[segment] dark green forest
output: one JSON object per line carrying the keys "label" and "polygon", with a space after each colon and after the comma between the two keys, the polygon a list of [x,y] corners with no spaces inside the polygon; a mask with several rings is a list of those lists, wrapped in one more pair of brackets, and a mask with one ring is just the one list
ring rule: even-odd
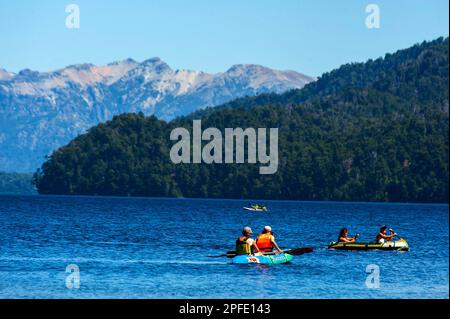
{"label": "dark green forest", "polygon": [[[141,114],[124,114],[90,129],[88,133],[77,137],[67,145],[55,151],[35,174],[34,181],[40,194],[116,195],[123,196],[164,196],[218,198],[250,198],[273,199],[423,202],[448,202],[448,131],[449,127],[448,106],[448,38],[428,41],[375,60],[344,65],[338,69],[322,75],[319,79],[300,90],[293,90],[280,95],[270,94],[241,98],[221,106],[203,110],[167,123]],[[176,127],[192,128],[192,119],[202,119],[202,128],[217,127],[223,131],[225,127],[279,128],[279,171],[273,175],[259,175],[259,164],[173,164],[168,155],[174,142],[169,139],[171,130]]]}

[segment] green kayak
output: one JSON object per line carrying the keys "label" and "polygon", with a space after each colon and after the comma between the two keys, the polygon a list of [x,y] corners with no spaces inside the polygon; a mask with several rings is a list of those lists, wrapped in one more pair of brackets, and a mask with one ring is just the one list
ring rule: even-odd
{"label": "green kayak", "polygon": [[384,243],[373,243],[355,242],[351,243],[339,242],[334,242],[330,243],[328,247],[329,249],[346,250],[379,250],[402,251],[409,251],[409,245],[404,239],[400,239],[396,241],[388,241]]}

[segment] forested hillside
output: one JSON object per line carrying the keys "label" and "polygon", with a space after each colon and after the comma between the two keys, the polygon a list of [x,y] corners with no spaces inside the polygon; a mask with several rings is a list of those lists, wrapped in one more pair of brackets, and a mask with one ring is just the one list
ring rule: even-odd
{"label": "forested hillside", "polygon": [[[98,125],[55,152],[34,176],[39,192],[43,194],[79,194],[245,198],[325,200],[403,201],[410,202],[448,202],[448,38],[431,41],[365,63],[349,64],[324,75],[300,90],[294,90],[281,95],[270,94],[238,99],[217,108],[204,110],[168,123],[140,114],[123,114],[106,123]],[[259,175],[259,164],[172,164],[169,158],[169,151],[174,142],[169,140],[170,131],[175,127],[192,127],[192,119],[201,119],[203,128],[216,127],[222,130],[226,127],[279,127],[279,169],[275,175]]]}

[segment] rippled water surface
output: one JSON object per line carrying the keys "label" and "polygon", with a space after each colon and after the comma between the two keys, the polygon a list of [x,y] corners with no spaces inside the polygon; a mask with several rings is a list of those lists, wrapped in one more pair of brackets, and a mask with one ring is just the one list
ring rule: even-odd
{"label": "rippled water surface", "polygon": [[[0,297],[5,298],[335,298],[449,298],[449,234],[448,205],[384,204],[355,203],[268,201],[269,213],[246,212],[241,209],[249,202],[236,200],[208,200],[74,197],[22,197],[0,196]],[[271,225],[281,246],[286,247],[314,246],[315,252],[295,257],[291,264],[268,266],[246,265],[234,265],[225,257],[211,258],[234,248],[234,242],[244,225],[250,225],[256,233],[266,225]],[[326,249],[327,243],[335,239],[340,228],[346,225],[351,233],[360,232],[362,241],[371,241],[381,224],[389,224],[409,242],[411,252],[388,252],[384,251],[354,252],[333,251]],[[80,268],[80,289],[66,288],[66,267],[71,263]],[[370,289],[366,287],[367,265],[377,265],[380,270],[380,287]]]}

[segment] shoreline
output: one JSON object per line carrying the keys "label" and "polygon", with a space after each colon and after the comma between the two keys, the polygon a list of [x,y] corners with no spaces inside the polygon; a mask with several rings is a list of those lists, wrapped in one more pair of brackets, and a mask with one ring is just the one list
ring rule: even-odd
{"label": "shoreline", "polygon": [[74,195],[42,194],[0,194],[0,197],[25,197],[48,198],[77,198],[98,199],[96,198],[105,199],[126,199],[153,200],[151,199],[160,200],[174,200],[205,201],[203,200],[212,201],[241,201],[246,203],[251,202],[280,202],[293,203],[297,202],[302,203],[319,203],[324,204],[328,203],[333,204],[362,204],[385,205],[426,205],[449,206],[449,202],[404,202],[372,201],[355,201],[341,200],[343,201],[335,200],[313,200],[291,199],[256,199],[252,198],[248,199],[238,198],[201,198],[179,197],[161,197],[139,196],[130,196],[108,195]]}

